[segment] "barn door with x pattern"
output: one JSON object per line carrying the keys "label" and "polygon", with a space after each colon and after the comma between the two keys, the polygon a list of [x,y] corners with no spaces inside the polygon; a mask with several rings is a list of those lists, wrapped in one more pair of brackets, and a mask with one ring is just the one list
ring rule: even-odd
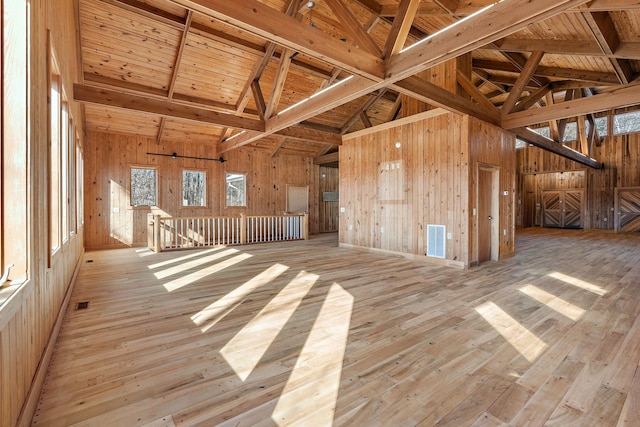
{"label": "barn door with x pattern", "polygon": [[583,190],[549,190],[543,192],[543,226],[547,227],[568,228],[583,228],[582,214],[583,206]]}

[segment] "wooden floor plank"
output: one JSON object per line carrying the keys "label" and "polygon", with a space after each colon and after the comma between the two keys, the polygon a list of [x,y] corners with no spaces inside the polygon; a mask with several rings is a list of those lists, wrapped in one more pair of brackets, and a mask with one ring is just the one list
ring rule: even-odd
{"label": "wooden floor plank", "polygon": [[[336,235],[324,235],[307,241],[143,255],[133,249],[86,252],[32,424],[33,426],[245,426],[302,425],[366,426],[437,425],[462,426],[570,425],[631,426],[637,420],[640,383],[640,235],[601,231],[528,229],[517,234],[517,256],[501,262],[490,262],[466,271],[424,264],[402,258],[338,248]],[[300,290],[296,277],[314,277]],[[79,301],[89,301],[87,310],[73,310]],[[250,364],[243,358],[256,355]]]}

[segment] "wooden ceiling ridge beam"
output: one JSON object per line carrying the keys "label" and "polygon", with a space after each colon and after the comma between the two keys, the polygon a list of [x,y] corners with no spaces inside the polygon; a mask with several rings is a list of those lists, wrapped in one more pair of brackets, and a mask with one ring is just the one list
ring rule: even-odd
{"label": "wooden ceiling ridge beam", "polygon": [[505,115],[511,112],[513,108],[520,99],[522,93],[538,66],[544,55],[544,52],[540,51],[533,51],[526,63],[523,67],[520,75],[509,93],[509,95],[502,107],[502,115]]}
{"label": "wooden ceiling ridge beam", "polygon": [[504,51],[517,52],[529,52],[533,50],[543,50],[549,54],[559,54],[583,56],[605,57],[627,59],[640,59],[640,43],[636,42],[626,42],[620,41],[616,49],[611,53],[607,53],[603,52],[598,43],[593,40],[564,40],[520,39],[505,38],[482,48]]}
{"label": "wooden ceiling ridge beam", "polygon": [[344,30],[349,32],[357,47],[366,51],[375,56],[380,57],[381,55],[381,50],[371,36],[347,7],[342,0],[325,0],[340,23],[342,23]]}
{"label": "wooden ceiling ridge beam", "polygon": [[640,3],[636,0],[593,0],[581,8],[570,9],[569,12],[581,12],[585,9],[592,11],[607,11],[630,10],[640,10]]}
{"label": "wooden ceiling ridge beam", "polygon": [[263,121],[240,117],[230,113],[223,113],[198,107],[180,104],[166,100],[151,99],[145,96],[134,95],[112,90],[78,84],[74,84],[73,88],[74,100],[78,102],[106,106],[134,111],[195,122],[212,124],[225,127],[263,132],[265,125]]}
{"label": "wooden ceiling ridge beam", "polygon": [[333,65],[344,69],[353,74],[364,76],[375,81],[382,80],[384,73],[384,64],[381,58],[361,49],[350,49],[348,45],[341,41],[316,30],[292,17],[256,0],[244,0],[240,3],[226,0],[167,0],[172,3],[191,9],[208,17],[219,20],[227,24],[284,47],[320,59]]}
{"label": "wooden ceiling ridge beam", "polygon": [[560,144],[533,131],[525,127],[511,129],[518,137],[526,142],[534,145],[546,150],[594,169],[603,169],[604,165],[596,160],[589,157],[579,152]]}
{"label": "wooden ceiling ridge beam", "polygon": [[556,104],[537,109],[531,109],[519,112],[509,113],[502,121],[502,126],[507,129],[533,125],[555,119],[567,118],[590,113],[595,113],[612,109],[625,107],[637,104],[640,97],[640,85],[635,85],[623,86],[593,96]]}

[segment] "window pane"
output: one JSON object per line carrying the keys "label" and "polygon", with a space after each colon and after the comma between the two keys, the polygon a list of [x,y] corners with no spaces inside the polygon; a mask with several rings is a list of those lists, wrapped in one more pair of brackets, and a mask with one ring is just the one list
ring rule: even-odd
{"label": "window pane", "polygon": [[614,116],[613,129],[613,134],[622,134],[640,131],[640,112],[635,111],[635,112],[620,114]]}
{"label": "window pane", "polygon": [[575,122],[566,123],[564,136],[563,138],[563,142],[576,141],[577,139],[577,123]]}
{"label": "window pane", "polygon": [[516,139],[516,149],[518,149],[526,147],[526,142],[524,140],[517,138]]}
{"label": "window pane", "polygon": [[550,138],[550,129],[547,125],[546,127],[542,127],[533,129],[532,130],[542,136],[547,137],[545,138]]}
{"label": "window pane", "polygon": [[206,177],[205,172],[184,170],[182,175],[183,191],[183,206],[206,206]]}
{"label": "window pane", "polygon": [[246,206],[246,178],[244,174],[237,174],[227,173],[226,176],[226,202],[227,206]]}
{"label": "window pane", "polygon": [[64,101],[62,104],[61,129],[61,174],[62,178],[61,185],[61,193],[62,223],[62,230],[63,242],[67,241],[69,237],[68,214],[68,197],[69,177],[68,172],[69,158],[69,154],[68,150],[69,146],[69,117],[68,104]]}
{"label": "window pane", "polygon": [[131,171],[131,204],[134,206],[157,206],[157,188],[156,169],[132,168]]}
{"label": "window pane", "polygon": [[61,159],[60,154],[60,133],[61,97],[58,76],[52,76],[52,80],[50,110],[50,204],[50,248],[53,253],[60,245],[60,164]]}
{"label": "window pane", "polygon": [[598,136],[602,137],[603,136],[607,136],[608,132],[608,117],[604,116],[605,117],[601,117],[595,118],[595,123],[598,134]]}

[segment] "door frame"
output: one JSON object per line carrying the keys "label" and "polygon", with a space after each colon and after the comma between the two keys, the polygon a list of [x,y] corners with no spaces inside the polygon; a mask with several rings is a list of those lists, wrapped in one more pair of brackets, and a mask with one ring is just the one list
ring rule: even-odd
{"label": "door frame", "polygon": [[[478,209],[480,192],[480,171],[491,172],[491,216],[492,216],[490,233],[491,243],[491,260],[495,261],[499,260],[500,252],[500,176],[500,167],[490,164],[478,163],[478,167],[476,173],[476,209]],[[475,233],[476,237],[475,246],[476,255],[478,264],[480,264],[479,257],[480,236],[479,229],[479,220],[477,220],[475,226]],[[479,219],[479,210],[477,213]]]}

